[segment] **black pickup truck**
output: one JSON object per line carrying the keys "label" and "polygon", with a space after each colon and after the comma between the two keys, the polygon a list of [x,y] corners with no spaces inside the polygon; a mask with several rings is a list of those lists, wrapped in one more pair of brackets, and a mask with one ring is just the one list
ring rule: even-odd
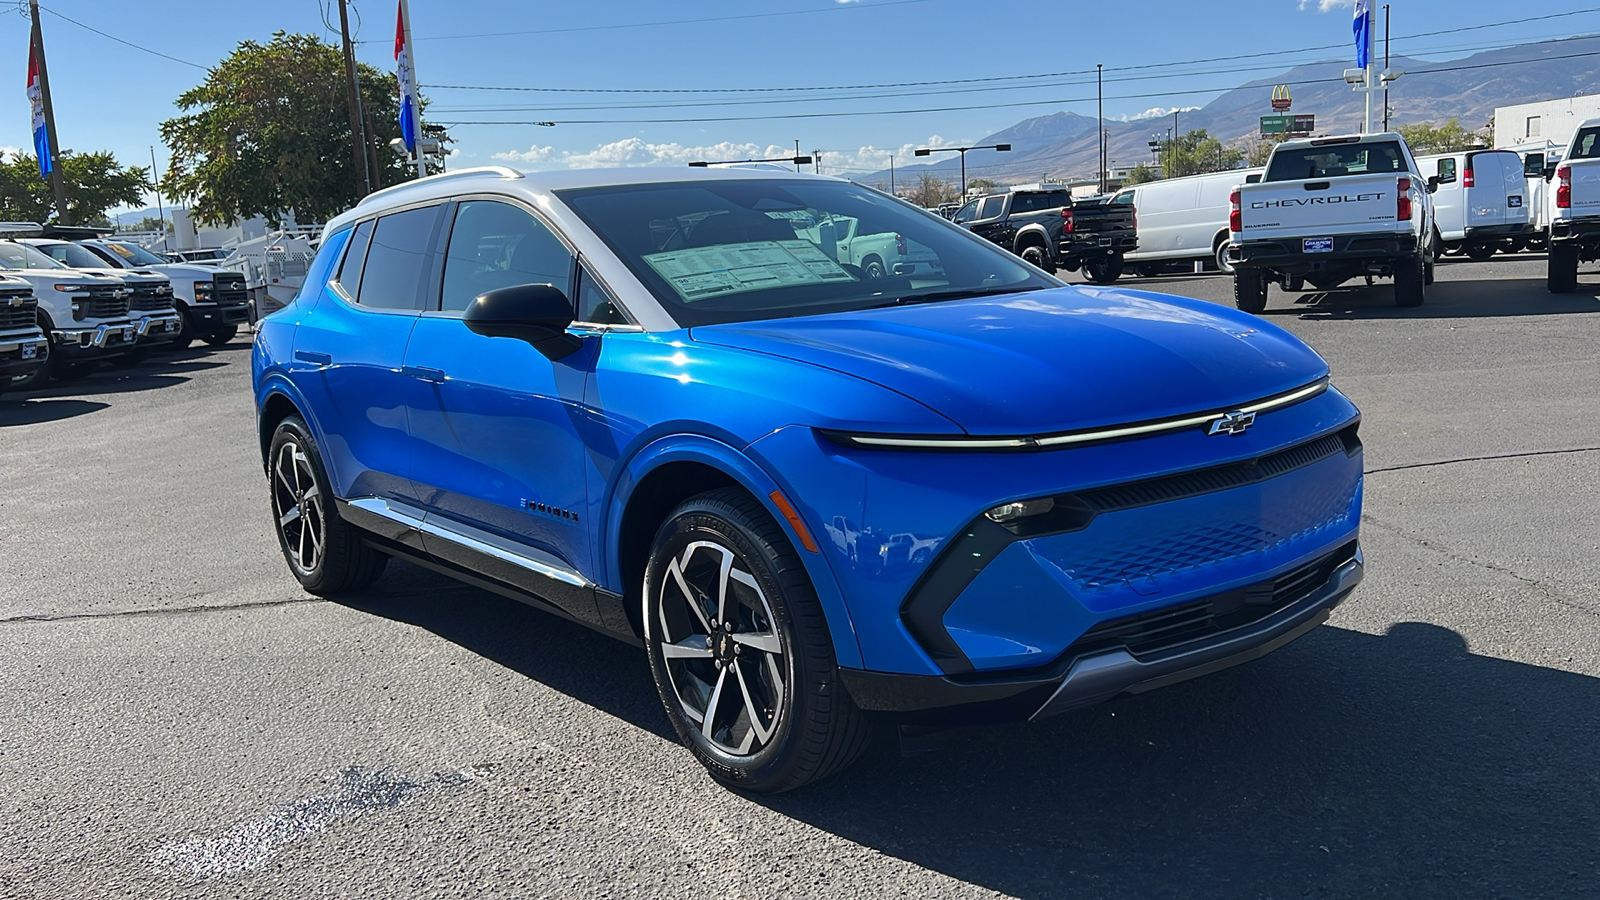
{"label": "black pickup truck", "polygon": [[1075,200],[1065,187],[1015,190],[975,198],[957,211],[952,220],[1047,271],[1082,269],[1091,282],[1113,283],[1123,271],[1123,254],[1137,248],[1133,207],[1108,205],[1102,200]]}

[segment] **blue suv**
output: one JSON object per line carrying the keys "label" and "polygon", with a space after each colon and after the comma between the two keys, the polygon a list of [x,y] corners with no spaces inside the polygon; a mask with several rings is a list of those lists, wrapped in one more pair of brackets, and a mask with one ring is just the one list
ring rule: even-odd
{"label": "blue suv", "polygon": [[[669,721],[718,781],[752,791],[786,791],[844,768],[862,752],[874,720],[924,724],[1038,718],[1193,677],[1261,656],[1319,625],[1361,579],[1359,412],[1329,383],[1326,363],[1297,339],[1259,318],[1203,302],[1130,290],[1072,287],[929,212],[845,180],[754,170],[596,170],[535,174],[492,168],[449,173],[377,192],[329,224],[300,296],[260,324],[252,360],[260,442],[281,548],[296,578],[313,594],[354,592],[374,582],[391,556],[407,559],[645,647]],[[840,247],[844,234],[897,249],[870,269]]]}

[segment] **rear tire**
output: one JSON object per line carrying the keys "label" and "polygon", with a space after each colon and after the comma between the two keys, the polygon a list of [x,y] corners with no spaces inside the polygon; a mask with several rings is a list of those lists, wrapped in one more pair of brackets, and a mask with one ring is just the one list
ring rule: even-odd
{"label": "rear tire", "polygon": [[[870,280],[876,280],[885,277],[887,273],[883,262],[876,257],[869,257],[863,261],[861,266],[864,277]],[[220,346],[230,342],[237,332],[237,326],[229,326],[226,332],[218,332],[206,338],[206,342],[213,346]],[[225,333],[227,337],[219,339]]]}
{"label": "rear tire", "polygon": [[672,512],[653,542],[644,582],[645,639],[652,673],[668,717],[683,742],[719,783],[753,792],[778,793],[800,787],[846,768],[867,747],[871,726],[839,682],[830,631],[803,564],[783,531],[755,498],[737,489],[720,489],[689,499]]}
{"label": "rear tire", "polygon": [[1053,275],[1056,271],[1056,265],[1049,259],[1044,247],[1036,244],[1031,244],[1023,247],[1018,255],[1025,261]]}
{"label": "rear tire", "polygon": [[1396,267],[1394,274],[1394,303],[1400,307],[1417,307],[1423,304],[1425,297],[1425,263],[1419,256],[1403,262]]}
{"label": "rear tire", "polygon": [[1497,250],[1496,244],[1472,244],[1466,248],[1465,253],[1469,258],[1475,261],[1485,261],[1493,257]]}
{"label": "rear tire", "polygon": [[1578,255],[1575,247],[1551,245],[1547,259],[1547,290],[1552,293],[1571,293],[1577,288]]}
{"label": "rear tire", "polygon": [[1234,295],[1236,307],[1240,310],[1254,314],[1260,314],[1266,307],[1267,285],[1260,270],[1255,268],[1236,268],[1233,274]]}
{"label": "rear tire", "polygon": [[1111,256],[1085,262],[1083,266],[1083,272],[1090,281],[1096,284],[1112,284],[1121,276],[1124,264],[1123,257],[1117,253]]}
{"label": "rear tire", "polygon": [[293,574],[307,592],[321,597],[361,591],[381,575],[389,558],[365,543],[359,531],[340,518],[320,454],[307,424],[295,415],[284,419],[274,432],[268,455],[268,474],[274,520],[280,547]]}

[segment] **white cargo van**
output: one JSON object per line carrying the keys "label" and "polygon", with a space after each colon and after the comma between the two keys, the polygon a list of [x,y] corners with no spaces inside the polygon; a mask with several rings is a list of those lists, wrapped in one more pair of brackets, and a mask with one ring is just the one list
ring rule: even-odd
{"label": "white cargo van", "polygon": [[1231,274],[1232,268],[1225,257],[1228,240],[1229,195],[1233,188],[1261,174],[1264,169],[1254,168],[1190,176],[1144,183],[1122,191],[1110,202],[1114,204],[1131,202],[1136,211],[1138,250],[1125,254],[1126,261],[1134,266],[1136,272],[1149,273],[1162,263],[1204,259]]}
{"label": "white cargo van", "polygon": [[1439,242],[1446,251],[1461,251],[1474,260],[1488,259],[1498,250],[1511,250],[1517,241],[1524,242],[1533,235],[1532,207],[1528,201],[1528,185],[1521,156],[1510,150],[1469,150],[1419,157],[1417,161],[1434,192],[1433,198]]}

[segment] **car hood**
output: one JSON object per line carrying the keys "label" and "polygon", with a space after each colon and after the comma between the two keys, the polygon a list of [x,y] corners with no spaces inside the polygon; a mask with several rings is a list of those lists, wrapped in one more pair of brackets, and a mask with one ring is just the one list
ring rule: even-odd
{"label": "car hood", "polygon": [[986,298],[787,319],[693,327],[690,335],[696,341],[787,358],[855,375],[910,397],[951,419],[969,433],[1025,435],[1119,424],[1233,407],[1300,387],[1327,375],[1325,361],[1296,337],[1256,317],[1210,303],[1140,291],[1086,288],[1060,288]]}
{"label": "car hood", "polygon": [[207,267],[190,264],[178,263],[166,264],[139,267],[165,275],[170,278],[194,281],[208,281],[213,280],[220,270],[214,267]]}
{"label": "car hood", "polygon": [[71,283],[126,284],[125,280],[117,272],[67,268],[45,269],[36,268],[6,269],[6,274],[23,279]]}

